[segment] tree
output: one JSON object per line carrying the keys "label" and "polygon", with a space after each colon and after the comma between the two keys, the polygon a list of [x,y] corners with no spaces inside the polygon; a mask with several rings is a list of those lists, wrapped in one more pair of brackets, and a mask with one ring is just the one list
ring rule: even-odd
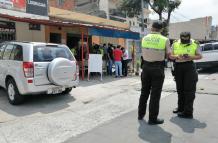
{"label": "tree", "polygon": [[[166,25],[168,28],[172,12],[176,9],[178,8],[181,3],[181,0],[144,0],[144,2],[148,4],[154,12],[158,14],[159,16],[159,20],[163,20],[163,14],[166,13],[167,13]],[[130,17],[134,17],[140,15],[142,11],[141,6],[141,0],[123,0],[121,5],[121,9],[126,12],[127,16]]]}

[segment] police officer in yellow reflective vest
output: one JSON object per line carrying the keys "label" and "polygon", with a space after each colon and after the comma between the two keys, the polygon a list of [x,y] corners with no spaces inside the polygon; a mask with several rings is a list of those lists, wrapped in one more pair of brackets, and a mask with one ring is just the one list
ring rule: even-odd
{"label": "police officer in yellow reflective vest", "polygon": [[169,39],[165,37],[160,34],[163,28],[163,24],[161,21],[157,21],[152,24],[152,30],[151,34],[149,34],[142,39],[142,58],[143,56],[142,62],[143,62],[141,78],[142,86],[138,109],[138,120],[142,120],[144,117],[146,113],[147,101],[150,94],[149,113],[149,119],[148,124],[153,125],[157,124],[161,124],[165,121],[164,120],[158,118],[159,110],[159,105],[161,94],[163,84],[165,76],[164,71],[164,61],[169,49],[170,49],[170,44]]}
{"label": "police officer in yellow reflective vest", "polygon": [[176,40],[173,44],[171,53],[169,57],[173,60],[175,60],[175,68],[174,66],[175,72],[175,77],[178,96],[178,108],[174,109],[173,113],[178,113],[178,117],[185,118],[193,118],[193,105],[195,97],[196,87],[196,86],[198,79],[198,75],[193,60],[198,60],[202,58],[202,56],[199,47],[199,43],[192,39],[191,40],[191,36],[190,32],[182,32],[180,35],[180,40]]}

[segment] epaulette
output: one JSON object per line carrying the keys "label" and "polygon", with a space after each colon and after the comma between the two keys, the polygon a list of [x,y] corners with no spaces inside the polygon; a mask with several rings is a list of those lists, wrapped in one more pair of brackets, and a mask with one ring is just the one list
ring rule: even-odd
{"label": "epaulette", "polygon": [[194,43],[198,45],[200,45],[199,41],[196,41],[195,39]]}
{"label": "epaulette", "polygon": [[173,43],[178,42],[178,40],[174,40]]}

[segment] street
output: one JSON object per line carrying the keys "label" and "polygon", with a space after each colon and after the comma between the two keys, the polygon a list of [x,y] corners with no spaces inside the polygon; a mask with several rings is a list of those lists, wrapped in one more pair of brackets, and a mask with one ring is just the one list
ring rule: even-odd
{"label": "street", "polygon": [[162,96],[160,110],[160,117],[165,118],[165,124],[158,126],[147,126],[147,115],[144,121],[138,123],[137,116],[137,109],[140,92],[140,78],[135,76],[130,76],[126,78],[119,78],[103,77],[102,83],[97,76],[88,81],[81,81],[79,87],[72,90],[71,95],[51,95],[29,96],[23,105],[13,106],[8,103],[5,91],[0,88],[0,143],[60,143],[64,142],[69,143],[93,143],[91,142],[112,143],[139,143],[143,142],[158,143],[178,143],[182,142],[191,143],[218,143],[218,137],[217,132],[218,125],[217,123],[218,117],[215,112],[218,106],[218,91],[217,87],[218,81],[218,74],[217,70],[203,71],[199,71],[199,83],[197,89],[197,95],[195,105],[194,120],[179,119],[171,113],[176,104],[176,95],[175,84],[171,75],[170,70],[166,70],[166,76]]}

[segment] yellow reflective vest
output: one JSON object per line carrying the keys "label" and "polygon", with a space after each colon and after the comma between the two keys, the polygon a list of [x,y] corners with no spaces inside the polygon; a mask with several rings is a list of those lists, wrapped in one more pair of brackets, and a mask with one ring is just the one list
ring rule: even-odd
{"label": "yellow reflective vest", "polygon": [[160,34],[149,34],[143,38],[142,43],[142,48],[152,49],[161,50],[165,50],[166,46],[167,38],[163,36]]}
{"label": "yellow reflective vest", "polygon": [[190,41],[193,41],[189,44],[182,44],[180,40],[176,41],[175,41],[173,45],[173,51],[174,55],[182,55],[187,54],[191,56],[195,56],[196,55],[196,51],[199,46],[199,45],[196,41],[192,40]]}

